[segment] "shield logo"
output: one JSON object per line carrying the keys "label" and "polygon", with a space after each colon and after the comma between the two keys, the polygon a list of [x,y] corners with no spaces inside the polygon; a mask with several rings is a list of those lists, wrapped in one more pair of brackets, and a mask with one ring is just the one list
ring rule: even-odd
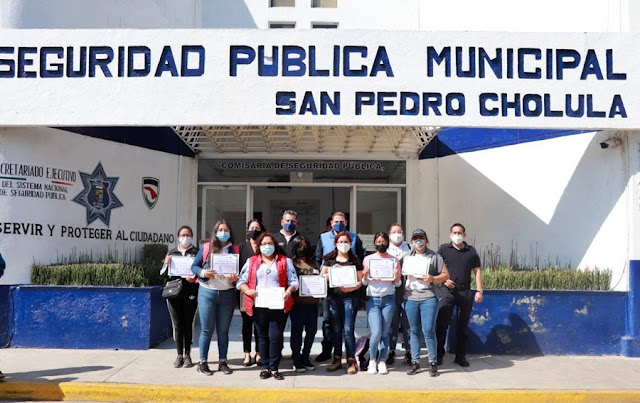
{"label": "shield logo", "polygon": [[142,177],[142,193],[143,199],[146,205],[150,210],[154,208],[157,203],[159,195],[159,181],[157,178],[147,177]]}

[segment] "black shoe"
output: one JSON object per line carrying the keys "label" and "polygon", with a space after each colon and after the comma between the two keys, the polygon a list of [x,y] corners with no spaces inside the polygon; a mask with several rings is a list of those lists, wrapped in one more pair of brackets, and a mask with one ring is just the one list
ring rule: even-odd
{"label": "black shoe", "polygon": [[214,374],[213,373],[209,368],[208,363],[204,362],[199,362],[197,368],[197,372],[198,372],[206,376],[210,376]]}
{"label": "black shoe", "polygon": [[188,368],[190,368],[194,366],[194,365],[190,356],[190,354],[186,354],[184,357],[183,367]]}
{"label": "black shoe", "polygon": [[232,374],[233,371],[231,370],[226,362],[227,361],[224,361],[219,363],[218,370],[224,374]]}
{"label": "black shoe", "polygon": [[413,375],[420,371],[420,367],[418,362],[412,362],[410,367],[407,371],[406,373],[409,375]]}
{"label": "black shoe", "polygon": [[258,359],[256,354],[256,356],[255,361],[257,366],[260,367],[262,367],[263,363],[262,362],[262,358]]}
{"label": "black shoe", "polygon": [[454,360],[455,363],[463,367],[469,367],[470,365],[468,361],[467,361],[465,357],[460,357],[456,356],[456,357]]}
{"label": "black shoe", "polygon": [[441,366],[443,363],[443,357],[439,357],[441,356],[437,357],[436,365],[437,364],[439,366]]}
{"label": "black shoe", "polygon": [[250,356],[248,361],[243,361],[243,367],[250,367],[252,364],[252,360]]}
{"label": "black shoe", "polygon": [[412,363],[411,358],[411,354],[410,350],[407,350],[404,357],[404,361],[403,359],[405,365],[411,365]]}
{"label": "black shoe", "polygon": [[431,377],[435,377],[439,375],[438,373],[437,366],[436,362],[432,362],[431,361],[429,370],[429,374]]}
{"label": "black shoe", "polygon": [[303,359],[302,363],[304,367],[305,367],[307,371],[313,371],[316,369],[315,365],[311,362],[309,358],[305,358],[307,359]]}
{"label": "black shoe", "polygon": [[263,379],[267,379],[271,377],[271,372],[267,370],[262,370],[260,373],[260,378]]}
{"label": "black shoe", "polygon": [[178,355],[176,359],[173,364],[173,367],[176,368],[180,368],[183,366],[184,362],[183,355]]}
{"label": "black shoe", "polygon": [[273,372],[272,375],[276,380],[284,380],[284,377],[280,372],[276,371],[277,372]]}
{"label": "black shoe", "polygon": [[4,379],[5,377],[5,376],[0,370],[0,380]]}
{"label": "black shoe", "polygon": [[317,362],[323,362],[328,360],[331,358],[332,358],[331,352],[327,350],[323,350],[320,355],[317,356],[315,360]]}
{"label": "black shoe", "polygon": [[395,357],[396,355],[395,350],[391,350],[388,355],[387,359],[385,361],[386,365],[392,365],[395,361]]}
{"label": "black shoe", "polygon": [[298,372],[302,373],[307,371],[306,367],[305,366],[301,360],[294,360],[293,365],[296,372]]}

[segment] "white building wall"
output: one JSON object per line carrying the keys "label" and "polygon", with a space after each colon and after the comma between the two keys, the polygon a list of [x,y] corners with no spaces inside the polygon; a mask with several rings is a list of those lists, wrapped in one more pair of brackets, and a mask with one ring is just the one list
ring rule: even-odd
{"label": "white building wall", "polygon": [[[4,284],[30,283],[30,268],[33,263],[45,264],[56,263],[59,257],[67,257],[73,252],[79,253],[92,252],[94,256],[107,251],[140,255],[142,247],[146,242],[131,241],[131,231],[174,235],[178,226],[187,224],[195,228],[196,204],[192,191],[195,187],[195,160],[178,156],[48,128],[30,128],[0,128],[0,164],[3,168],[0,183],[0,250],[8,266],[0,281]],[[123,206],[112,209],[108,227],[100,218],[87,225],[86,207],[71,200],[85,189],[79,172],[92,173],[100,161],[107,177],[119,178],[112,190]],[[12,192],[23,190],[25,185],[34,186],[51,184],[52,179],[45,176],[47,168],[62,169],[77,173],[75,180],[63,179],[68,185],[61,185],[66,191],[54,192],[60,199],[26,196]],[[147,176],[160,179],[158,202],[152,210],[147,207],[142,197],[142,178]],[[63,235],[62,227],[102,229],[111,231],[111,239],[91,239],[83,235],[79,238]],[[45,175],[41,177],[7,170],[5,163],[42,167]],[[124,240],[116,240],[118,231],[122,231]],[[42,227],[41,233],[32,230],[36,224]],[[27,180],[12,179],[19,177]]]}

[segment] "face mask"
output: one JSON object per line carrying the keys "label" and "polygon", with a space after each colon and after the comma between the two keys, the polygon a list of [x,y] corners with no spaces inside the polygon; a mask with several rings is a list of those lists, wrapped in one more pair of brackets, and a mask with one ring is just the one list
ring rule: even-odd
{"label": "face mask", "polygon": [[228,232],[219,231],[216,233],[216,237],[219,241],[224,242],[228,241],[232,235]]}
{"label": "face mask", "polygon": [[186,237],[180,237],[178,240],[180,246],[187,247],[191,245],[192,243],[192,237],[184,236]]}
{"label": "face mask", "polygon": [[337,250],[342,253],[347,253],[351,247],[349,243],[338,243],[336,246]]}
{"label": "face mask", "polygon": [[403,234],[399,233],[392,233],[394,234],[390,234],[390,239],[393,243],[398,244],[400,244],[404,239],[404,238]]}
{"label": "face mask", "polygon": [[414,248],[420,250],[424,248],[426,244],[425,240],[421,239],[416,239],[412,241],[412,246],[413,244]]}
{"label": "face mask", "polygon": [[300,248],[296,250],[296,255],[299,257],[305,257],[307,254],[307,248]]}
{"label": "face mask", "polygon": [[258,236],[263,232],[260,230],[250,230],[252,231],[247,231],[247,233],[246,233],[248,238],[254,240],[258,238]]}
{"label": "face mask", "polygon": [[260,251],[263,255],[268,256],[272,256],[275,251],[275,246],[273,245],[261,245],[260,247]]}
{"label": "face mask", "polygon": [[339,233],[344,231],[346,227],[345,223],[341,222],[336,222],[338,223],[334,224],[333,229],[336,233]]}
{"label": "face mask", "polygon": [[283,228],[285,231],[290,232],[290,233],[295,231],[296,227],[296,226],[295,222],[291,221],[284,223]]}
{"label": "face mask", "polygon": [[463,243],[464,237],[461,235],[451,235],[450,238],[453,243],[457,245],[459,245]]}
{"label": "face mask", "polygon": [[382,253],[386,252],[388,248],[388,244],[377,244],[376,243],[375,248],[378,252]]}

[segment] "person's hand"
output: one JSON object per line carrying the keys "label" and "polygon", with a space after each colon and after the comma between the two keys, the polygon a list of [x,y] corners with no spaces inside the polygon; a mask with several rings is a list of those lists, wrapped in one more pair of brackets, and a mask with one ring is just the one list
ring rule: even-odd
{"label": "person's hand", "polygon": [[235,273],[229,275],[229,280],[232,282],[236,282],[238,279],[238,275]]}
{"label": "person's hand", "polygon": [[164,262],[166,266],[170,265],[171,260],[171,256],[169,255],[167,255]]}
{"label": "person's hand", "polygon": [[284,293],[284,301],[287,301],[290,297],[291,299],[291,292],[288,290],[287,289]]}
{"label": "person's hand", "polygon": [[358,288],[356,287],[339,287],[340,290],[344,293],[349,293],[354,291]]}
{"label": "person's hand", "polygon": [[213,278],[215,274],[215,271],[211,269],[207,269],[206,271],[205,269],[203,273],[205,278]]}
{"label": "person's hand", "polygon": [[431,274],[426,274],[421,277],[423,281],[427,282],[428,283],[433,283],[434,281],[434,276],[430,275]]}
{"label": "person's hand", "polygon": [[482,303],[483,299],[483,293],[481,292],[476,291],[475,295],[475,299],[474,297],[476,303]]}
{"label": "person's hand", "polygon": [[257,294],[257,290],[253,289],[249,289],[245,294],[251,298],[256,298]]}
{"label": "person's hand", "polygon": [[365,267],[362,271],[362,275],[366,280],[367,282],[369,279],[369,273],[370,271],[368,267]]}
{"label": "person's hand", "polygon": [[452,289],[455,287],[455,282],[450,279],[449,279],[445,281],[444,284],[447,288]]}
{"label": "person's hand", "polygon": [[197,276],[193,275],[195,276],[190,276],[186,277],[186,280],[191,283],[195,283],[197,280]]}

